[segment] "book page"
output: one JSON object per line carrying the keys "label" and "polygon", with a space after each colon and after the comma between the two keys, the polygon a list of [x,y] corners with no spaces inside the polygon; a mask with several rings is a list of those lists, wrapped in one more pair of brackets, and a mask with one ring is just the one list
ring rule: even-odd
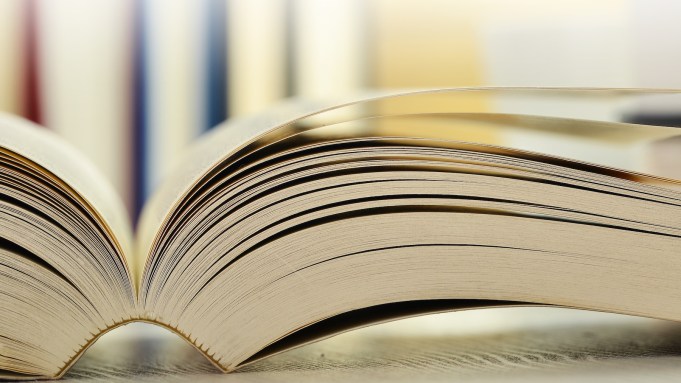
{"label": "book page", "polygon": [[[495,129],[503,129],[505,125],[520,126],[529,130],[542,130],[551,125],[551,129],[564,133],[585,135],[606,142],[652,140],[675,136],[679,134],[678,130],[670,128],[656,129],[654,134],[649,130],[632,125],[619,123],[608,125],[608,121],[584,124],[563,118],[561,123],[544,124],[542,117],[491,113],[487,110],[462,109],[460,105],[471,105],[462,101],[472,98],[490,98],[498,96],[529,95],[554,96],[592,100],[621,98],[656,93],[671,94],[680,93],[681,90],[666,89],[656,90],[633,89],[555,88],[478,88],[474,87],[420,90],[387,90],[370,92],[350,98],[324,102],[291,101],[263,114],[230,122],[228,126],[223,125],[205,135],[182,156],[184,162],[179,163],[145,207],[137,231],[135,266],[135,280],[141,280],[147,258],[164,223],[180,202],[192,189],[202,182],[204,177],[224,160],[246,146],[250,149],[265,146],[284,137],[305,130],[309,124],[324,125],[362,118],[369,118],[389,109],[386,104],[408,104],[410,99],[417,101],[422,98],[441,97],[445,102],[420,104],[420,114],[449,112],[458,114],[457,119],[496,125]],[[600,124],[597,132],[589,132],[595,123]],[[394,129],[384,134],[379,130],[380,135],[395,135]],[[499,142],[481,142],[485,144],[495,145]],[[579,118],[579,111],[575,111],[575,117]],[[433,105],[429,110],[425,105]],[[324,119],[316,119],[322,114]],[[490,103],[477,103],[484,106]]]}
{"label": "book page", "polygon": [[5,114],[0,114],[0,148],[5,151],[9,151],[15,157],[25,156],[22,160],[40,164],[46,176],[54,178],[79,198],[86,209],[103,222],[104,226],[120,253],[124,255],[124,263],[130,270],[132,247],[132,232],[129,220],[124,205],[107,179],[81,154],[66,144],[56,135],[35,124],[21,118]]}
{"label": "book page", "polygon": [[208,172],[220,162],[246,143],[263,134],[273,128],[286,123],[296,118],[320,109],[320,104],[292,102],[270,110],[265,114],[230,122],[229,128],[219,127],[204,135],[181,156],[184,161],[177,164],[170,175],[147,203],[140,218],[137,230],[135,253],[134,277],[136,281],[140,281],[146,260],[153,241],[163,222],[167,217],[171,210],[188,191],[201,180],[202,176]]}

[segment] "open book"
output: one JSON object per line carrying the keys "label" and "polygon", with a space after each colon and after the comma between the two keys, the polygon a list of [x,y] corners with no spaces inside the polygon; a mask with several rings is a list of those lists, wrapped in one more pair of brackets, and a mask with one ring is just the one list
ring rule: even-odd
{"label": "open book", "polygon": [[[681,318],[681,181],[638,172],[635,165],[613,168],[607,158],[627,156],[631,147],[650,148],[653,143],[680,135],[681,129],[578,118],[587,108],[574,108],[572,117],[552,115],[479,112],[470,100],[533,97],[546,101],[561,95],[584,104],[638,96],[637,90],[488,89],[473,88],[384,94],[333,107],[300,102],[288,104],[260,116],[234,121],[209,133],[191,148],[146,206],[134,238],[123,206],[106,181],[81,157],[52,134],[16,117],[0,117],[0,371],[3,378],[60,377],[101,334],[132,321],[152,322],[172,330],[192,344],[220,369],[226,372],[284,350],[367,324],[423,313],[476,307],[527,304],[555,305],[676,320]],[[514,134],[558,136],[568,147],[550,146],[543,153],[524,151],[524,139],[509,139],[506,147],[498,143]],[[578,140],[597,153],[591,163],[569,157]]]}

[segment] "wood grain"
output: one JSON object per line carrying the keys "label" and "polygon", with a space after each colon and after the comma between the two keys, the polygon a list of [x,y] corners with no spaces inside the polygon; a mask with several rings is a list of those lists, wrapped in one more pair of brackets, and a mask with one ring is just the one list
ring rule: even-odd
{"label": "wood grain", "polygon": [[[567,381],[665,381],[681,378],[681,324],[655,320],[645,320],[620,316],[590,321],[578,315],[576,320],[563,320],[559,311],[546,315],[546,311],[526,309],[528,326],[518,326],[518,316],[506,327],[497,325],[480,331],[432,331],[432,322],[413,322],[418,326],[429,326],[421,331],[403,331],[403,326],[392,332],[380,327],[356,331],[294,350],[260,361],[227,375],[222,374],[194,349],[176,336],[148,325],[136,325],[131,334],[117,333],[103,338],[90,349],[65,377],[63,381],[97,382],[138,380],[152,382],[160,381],[229,382],[271,381],[275,382],[362,381],[374,382],[393,381],[441,381],[462,380],[479,382],[538,381],[552,380]],[[459,314],[445,314],[441,319],[453,323],[465,317]],[[537,325],[537,315],[545,315],[548,319]]]}

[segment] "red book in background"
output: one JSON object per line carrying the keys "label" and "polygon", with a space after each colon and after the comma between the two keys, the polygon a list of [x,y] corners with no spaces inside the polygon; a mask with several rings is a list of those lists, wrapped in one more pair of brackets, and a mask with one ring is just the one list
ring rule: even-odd
{"label": "red book in background", "polygon": [[25,81],[24,102],[24,116],[37,123],[42,123],[40,89],[40,80],[38,64],[39,56],[39,45],[37,29],[38,21],[38,17],[36,5],[37,0],[26,0],[24,3],[24,10],[25,62],[24,83]]}

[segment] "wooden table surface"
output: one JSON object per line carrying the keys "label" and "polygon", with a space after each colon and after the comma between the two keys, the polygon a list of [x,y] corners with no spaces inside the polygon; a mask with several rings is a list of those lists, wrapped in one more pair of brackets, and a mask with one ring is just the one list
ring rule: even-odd
{"label": "wooden table surface", "polygon": [[554,308],[506,308],[442,314],[404,320],[355,331],[278,355],[245,367],[231,374],[221,374],[196,351],[175,335],[149,325],[132,324],[106,335],[92,347],[65,377],[63,381],[97,382],[137,380],[145,381],[238,382],[323,382],[360,381],[364,382],[425,381],[521,382],[536,381],[658,381],[681,380],[681,324],[655,320]]}

